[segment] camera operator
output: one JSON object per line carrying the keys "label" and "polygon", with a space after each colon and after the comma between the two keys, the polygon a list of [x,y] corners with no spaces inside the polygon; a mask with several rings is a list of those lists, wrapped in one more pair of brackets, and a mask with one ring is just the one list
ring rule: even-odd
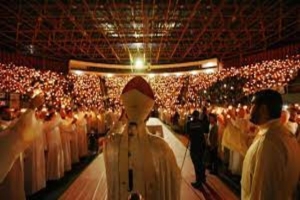
{"label": "camera operator", "polygon": [[203,159],[206,146],[205,138],[204,133],[205,129],[203,125],[203,123],[199,118],[200,113],[196,110],[192,113],[192,117],[188,119],[187,126],[187,132],[189,136],[190,142],[190,153],[192,161],[194,166],[196,178],[196,181],[190,184],[194,187],[198,189],[202,188],[202,183],[206,183],[205,170]]}

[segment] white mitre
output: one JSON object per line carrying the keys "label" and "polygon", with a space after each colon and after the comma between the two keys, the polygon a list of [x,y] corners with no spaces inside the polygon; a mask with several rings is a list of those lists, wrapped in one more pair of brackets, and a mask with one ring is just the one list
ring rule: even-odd
{"label": "white mitre", "polygon": [[129,122],[136,122],[137,124],[145,121],[151,111],[152,108],[154,104],[154,94],[150,86],[142,77],[138,76],[129,81],[127,85],[124,88],[122,92],[121,99],[125,108],[125,112],[128,118]]}

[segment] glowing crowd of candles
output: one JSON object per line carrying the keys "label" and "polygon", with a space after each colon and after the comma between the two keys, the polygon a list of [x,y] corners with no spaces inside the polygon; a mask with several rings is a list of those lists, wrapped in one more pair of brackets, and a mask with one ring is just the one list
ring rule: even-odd
{"label": "glowing crowd of candles", "polygon": [[[288,58],[281,60],[274,60],[266,61],[238,68],[233,68],[223,69],[213,73],[207,74],[203,73],[193,74],[187,73],[165,76],[143,76],[149,82],[155,93],[156,106],[169,112],[180,110],[190,111],[201,106],[201,102],[198,101],[201,90],[205,95],[212,85],[218,82],[221,82],[227,78],[236,76],[247,80],[244,84],[236,82],[231,85],[224,84],[223,87],[227,89],[233,90],[238,87],[242,87],[244,95],[252,94],[259,90],[267,88],[280,89],[296,77],[300,68],[300,63],[299,56]],[[22,66],[17,66],[13,64],[0,64],[0,92],[27,94],[37,88],[41,89],[44,92],[46,101],[45,106],[62,107],[72,107],[79,104],[84,106],[89,109],[95,108],[99,110],[104,109],[105,104],[114,110],[121,110],[122,105],[119,98],[124,85],[134,76],[130,75],[110,76],[102,76],[107,90],[107,95],[103,94],[99,76],[85,74],[81,75],[71,74],[63,75],[65,74],[49,71],[42,71]],[[186,99],[182,102],[179,97],[186,85]],[[225,94],[220,93],[219,96],[225,96]],[[31,84],[36,81],[36,84]]]}

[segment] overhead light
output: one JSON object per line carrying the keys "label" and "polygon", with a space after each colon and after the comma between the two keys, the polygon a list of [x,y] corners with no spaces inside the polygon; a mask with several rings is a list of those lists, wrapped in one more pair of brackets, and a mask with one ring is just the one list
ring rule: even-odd
{"label": "overhead light", "polygon": [[113,74],[106,74],[106,75],[108,78],[113,77]]}
{"label": "overhead light", "polygon": [[85,73],[83,71],[77,70],[73,70],[73,73],[77,75],[83,75]]}
{"label": "overhead light", "polygon": [[211,68],[209,69],[204,69],[203,72],[207,74],[213,73],[216,72],[216,68]]}
{"label": "overhead light", "polygon": [[182,75],[182,73],[176,73],[175,75],[178,77]]}
{"label": "overhead light", "polygon": [[163,76],[166,77],[170,75],[168,73],[164,73]]}
{"label": "overhead light", "polygon": [[137,69],[141,69],[145,67],[143,59],[139,58],[137,58],[134,63],[134,67]]}
{"label": "overhead light", "polygon": [[217,63],[215,62],[209,61],[211,62],[209,62],[202,64],[203,69],[204,68],[215,67],[217,66]]}
{"label": "overhead light", "polygon": [[148,75],[150,79],[151,78],[155,77],[155,74],[150,74]]}
{"label": "overhead light", "polygon": [[199,73],[197,71],[196,71],[189,72],[193,75],[197,75]]}

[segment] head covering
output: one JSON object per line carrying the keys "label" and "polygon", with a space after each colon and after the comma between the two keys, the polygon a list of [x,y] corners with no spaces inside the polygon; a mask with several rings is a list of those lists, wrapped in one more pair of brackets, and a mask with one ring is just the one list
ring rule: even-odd
{"label": "head covering", "polygon": [[123,90],[121,95],[121,99],[125,108],[125,111],[128,117],[129,121],[130,122],[134,122],[138,123],[143,121],[146,120],[146,119],[150,112],[154,104],[154,95],[153,91],[150,86],[142,77],[138,76],[130,80],[126,85]]}
{"label": "head covering", "polygon": [[194,110],[192,114],[193,117],[195,118],[199,118],[200,113],[198,112],[200,111]]}

